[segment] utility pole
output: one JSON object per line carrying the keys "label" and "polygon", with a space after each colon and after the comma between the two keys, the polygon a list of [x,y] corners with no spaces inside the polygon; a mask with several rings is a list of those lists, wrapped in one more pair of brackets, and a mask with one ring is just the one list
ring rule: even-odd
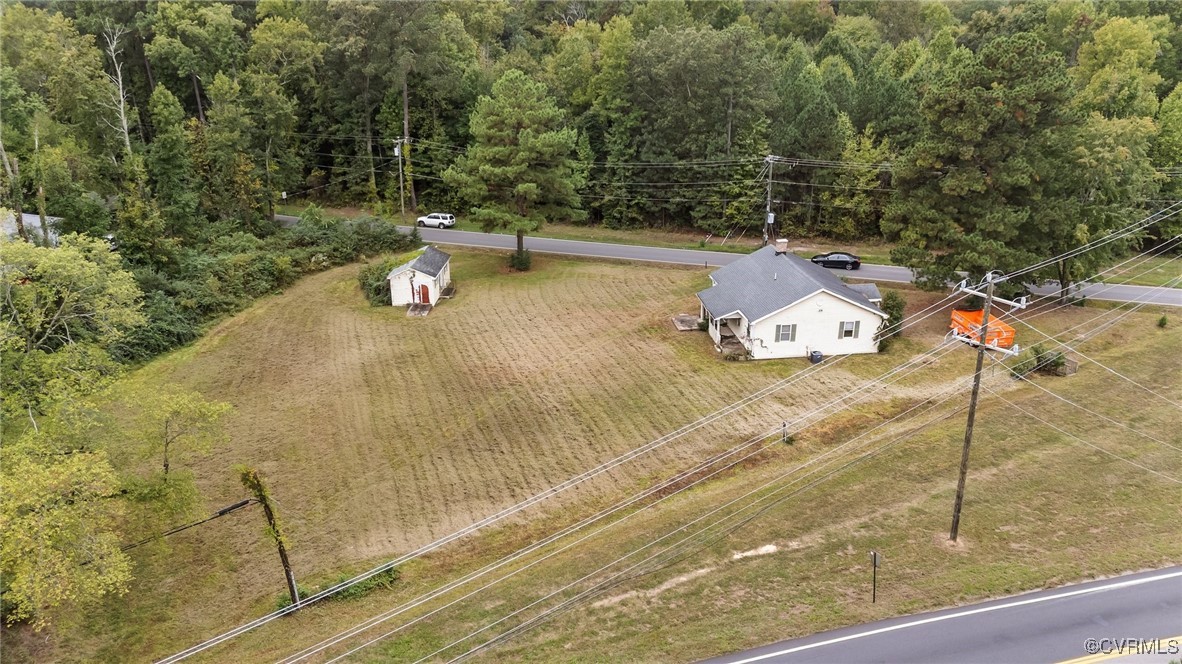
{"label": "utility pole", "polygon": [[766,216],[763,234],[763,245],[766,246],[770,240],[770,235],[773,229],[774,219],[774,215],[772,212],[772,171],[774,163],[774,158],[771,154],[764,158],[768,168],[768,178],[766,190]]}
{"label": "utility pole", "polygon": [[256,500],[262,505],[268,526],[267,532],[276,544],[283,569],[292,604],[297,610],[301,604],[297,585],[287,553],[281,526],[272,506],[270,497],[265,485],[257,470],[252,468],[242,466],[238,468],[242,484],[253,494]]}
{"label": "utility pole", "polygon": [[[969,406],[956,496],[950,533],[950,541],[957,541],[968,467],[969,455],[973,433],[985,352],[987,348],[987,338],[989,319],[994,297],[994,273],[990,272],[985,275],[987,288],[984,294],[968,288],[965,281],[957,289],[963,292],[984,297],[982,320],[977,341],[978,350],[973,383]],[[998,299],[1014,308],[1023,308],[1027,305],[1024,297],[1016,301],[1002,300]]]}
{"label": "utility pole", "polygon": [[405,190],[403,180],[403,165],[402,146],[405,139],[395,139],[395,154],[398,158],[399,178],[400,200],[400,209],[402,220],[405,223]]}
{"label": "utility pole", "polygon": [[265,154],[265,167],[268,213],[268,218],[271,222],[275,220],[275,216],[274,193],[272,188],[271,175],[271,163],[270,156],[272,140],[268,138]]}

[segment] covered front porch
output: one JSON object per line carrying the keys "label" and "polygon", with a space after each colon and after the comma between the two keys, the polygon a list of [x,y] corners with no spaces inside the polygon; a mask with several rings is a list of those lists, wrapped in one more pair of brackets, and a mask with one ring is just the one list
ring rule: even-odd
{"label": "covered front porch", "polygon": [[700,309],[702,319],[707,321],[707,331],[714,342],[717,350],[727,356],[738,353],[745,353],[749,350],[743,341],[745,337],[743,333],[744,323],[742,315],[737,312],[718,317],[714,317],[703,305]]}

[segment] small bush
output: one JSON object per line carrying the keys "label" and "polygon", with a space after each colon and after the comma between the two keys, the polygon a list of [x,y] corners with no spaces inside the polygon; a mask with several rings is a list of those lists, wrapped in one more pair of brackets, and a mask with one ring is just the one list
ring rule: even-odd
{"label": "small bush", "polygon": [[[333,596],[343,599],[352,599],[364,596],[374,589],[389,589],[400,577],[400,569],[392,568],[374,575],[339,592]],[[346,581],[353,577],[343,576],[331,585]]]}
{"label": "small bush", "polygon": [[1022,378],[1032,373],[1052,373],[1066,364],[1066,358],[1063,352],[1057,351],[1047,351],[1041,344],[1037,344],[1023,354],[1022,359],[1010,367],[1011,374],[1016,378]]}
{"label": "small bush", "polygon": [[708,329],[709,325],[708,321],[704,319],[700,319],[697,323],[697,329],[700,331],[705,331]]}
{"label": "small bush", "polygon": [[146,296],[143,309],[146,319],[145,324],[136,328],[112,345],[111,352],[114,357],[122,361],[144,361],[156,355],[195,340],[201,333],[201,324],[200,315],[193,310],[182,307],[177,300],[160,291],[152,291]]}
{"label": "small bush", "polygon": [[906,303],[904,299],[897,291],[888,290],[884,293],[881,305],[881,310],[888,315],[878,333],[878,352],[886,352],[895,339],[901,336],[901,324],[904,318],[904,312]]}
{"label": "small bush", "polygon": [[[389,589],[400,577],[400,570],[396,568],[391,568],[352,585],[329,596],[323,601],[334,600],[349,600],[362,597],[375,589]],[[309,588],[297,583],[297,590],[301,600],[305,599],[323,590],[348,581],[354,577],[348,574],[342,574],[333,581],[320,586]],[[276,611],[292,605],[290,594],[285,591],[276,597]]]}
{"label": "small bush", "polygon": [[360,270],[358,276],[358,283],[364,295],[371,306],[385,306],[391,304],[391,295],[387,276],[398,264],[398,259],[389,258],[382,261],[365,265]]}
{"label": "small bush", "polygon": [[532,260],[532,256],[529,250],[526,250],[522,252],[515,252],[510,256],[509,263],[510,268],[517,271],[527,271],[531,268]]}
{"label": "small bush", "polygon": [[[292,605],[290,594],[286,590],[276,597],[275,606],[275,610],[281,610]],[[297,593],[302,600],[314,594],[314,591],[297,583]]]}
{"label": "small bush", "polygon": [[1161,329],[1165,329],[1169,323],[1167,315],[1163,314],[1157,321],[1157,327]]}

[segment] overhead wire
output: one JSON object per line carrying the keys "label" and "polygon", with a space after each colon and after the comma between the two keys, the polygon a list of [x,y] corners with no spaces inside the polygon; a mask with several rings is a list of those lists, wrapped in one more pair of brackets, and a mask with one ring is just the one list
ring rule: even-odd
{"label": "overhead wire", "polygon": [[1168,442],[1105,415],[1056,393],[1026,376],[1019,376],[1020,380],[1055,398],[1095,417],[1101,419],[1131,432],[1146,439],[1182,453],[1182,447],[1175,446]]}
{"label": "overhead wire", "polygon": [[[573,603],[585,598],[590,594],[598,591],[603,585],[608,583],[622,574],[635,569],[652,558],[650,558],[620,573],[590,589],[556,607],[549,609],[529,620],[503,634],[497,636],[485,643],[475,647],[458,657],[454,658],[450,661],[458,661],[468,656],[497,643],[511,637],[512,635],[530,627],[546,617],[556,611],[562,610]],[[452,642],[448,645],[435,651],[425,658],[418,660],[420,662],[438,655],[479,633],[486,630],[523,611],[570,588],[574,585],[591,577],[603,571],[612,565],[619,562],[623,559],[635,554],[638,550],[618,559],[607,566],[603,567],[573,583],[568,585],[541,599],[536,601],[525,607],[491,624],[481,628],[458,640]],[[1182,480],[1178,480],[1152,470],[1133,461],[1093,444],[1083,440],[1074,435],[1059,428],[1033,415],[1033,414],[1023,410],[1024,413],[1033,417],[1044,423],[1090,447],[1092,447],[1104,453],[1148,471],[1169,481],[1182,484]],[[1010,401],[999,395],[996,390],[986,387],[989,392],[997,396],[1007,403],[1014,405]],[[758,513],[750,518],[744,520],[735,527],[740,527],[751,521]],[[646,548],[656,542],[647,543],[642,549]],[[698,532],[703,532],[709,528],[704,528]],[[760,510],[760,514],[767,510]]]}
{"label": "overhead wire", "polygon": [[[433,653],[432,652],[430,656],[427,657],[433,657],[437,655],[440,655],[441,652],[445,651],[451,647],[457,644],[462,642],[462,640],[465,640],[471,636],[473,636],[473,634],[469,634],[469,636],[464,639],[460,639],[460,642],[454,642],[454,643],[447,646],[440,650]],[[480,649],[480,647],[484,647],[479,645],[478,649],[475,649],[465,654],[467,655],[455,659],[460,659],[467,656],[468,655],[473,652]],[[1122,458],[1122,460],[1127,461],[1129,460],[1124,460],[1124,458],[1117,455],[1113,455],[1113,456],[1117,456],[1118,458]],[[490,643],[494,643],[494,641],[503,637],[499,637],[495,639],[493,639],[493,642],[489,642]],[[1168,443],[1167,442],[1168,447],[1173,447],[1173,445],[1168,445]],[[748,520],[742,522],[745,523],[749,521],[749,518]],[[1169,479],[1172,481],[1176,481],[1177,480]],[[1105,314],[1109,312],[1104,312],[1106,313],[1101,315],[1107,315]],[[1050,305],[1043,305],[1046,306],[1052,306]],[[478,631],[479,634],[479,631],[483,631],[483,629]],[[1101,451],[1105,451],[1107,450],[1103,450]],[[1095,445],[1092,446],[1095,447]],[[602,569],[599,570],[602,571]],[[1091,319],[1094,320],[1096,319]],[[1110,454],[1112,453],[1107,453]],[[546,599],[548,598],[543,598]]]}
{"label": "overhead wire", "polygon": [[[410,557],[402,557],[378,567],[365,574],[360,575],[351,580],[342,583],[318,593],[309,599],[308,602],[328,596],[364,579],[381,572],[403,562],[411,557],[415,557],[444,544],[458,538],[475,531],[484,526],[497,521],[505,516],[504,509],[503,511],[479,521],[467,528],[439,540],[425,547],[409,554]],[[266,623],[275,618],[281,615],[285,615],[287,611],[281,610],[250,622],[203,643],[181,652],[163,661],[178,661],[183,658],[217,644],[227,639]],[[557,487],[553,487],[549,490],[517,505],[510,508],[518,511],[536,503],[535,499],[541,496],[544,498],[555,494],[564,489]],[[578,483],[581,479],[582,475],[571,478]],[[321,187],[316,187],[300,193],[303,193],[329,185],[322,185]],[[951,295],[945,300],[955,297],[955,295]],[[673,435],[681,435],[676,431]]]}
{"label": "overhead wire", "polygon": [[1051,423],[1014,403],[992,389],[985,387],[987,391],[1015,410],[1093,449],[1171,482],[1182,485],[1182,480],[1171,477],[1113,452],[1086,440]]}
{"label": "overhead wire", "polygon": [[[372,618],[331,638],[282,660],[286,664],[301,660],[351,636],[359,633],[501,567],[623,509],[673,486],[678,486],[676,490],[641,508],[646,509],[696,485],[766,450],[779,444],[779,437],[791,428],[794,433],[814,423],[813,418],[823,419],[861,402],[861,398],[833,412],[825,413],[824,409],[891,378],[894,382],[923,368],[932,361],[947,354],[954,349],[947,340],[926,353],[913,357],[903,364],[860,386],[852,392],[807,413],[757,435],[738,445],[677,474],[599,513],[542,540],[531,544],[479,570]],[[634,516],[634,512],[540,559],[431,613],[434,613],[547,559]],[[698,475],[715,464],[762,442],[766,442],[770,438],[776,439],[704,476]],[[692,477],[698,477],[691,484],[679,486],[681,482]]]}
{"label": "overhead wire", "polygon": [[1034,264],[1001,276],[1001,281],[1008,281],[1020,276],[1034,272],[1054,264],[1060,261],[1072,258],[1142,230],[1158,222],[1168,219],[1182,211],[1182,201],[1155,212],[1134,223],[1075,248],[1064,252],[1054,257],[1042,260]]}
{"label": "overhead wire", "polygon": [[[564,481],[513,505],[481,519],[452,533],[347,580],[320,591],[301,601],[301,606],[312,604],[405,562],[409,561],[544,501],[589,479],[669,443],[684,435],[756,402],[813,373],[841,363],[846,357],[842,357],[825,364],[820,364],[769,385],[674,431]],[[161,664],[179,661],[294,611],[297,607],[289,606],[257,618],[161,660]],[[890,333],[897,334],[933,315],[934,311],[959,296],[953,293],[910,316],[910,320]]]}
{"label": "overhead wire", "polygon": [[[842,451],[846,446],[851,444],[855,441],[882,427],[886,426],[903,417],[909,415],[915,410],[926,405],[930,406],[923,412],[927,412],[927,410],[931,410],[934,406],[929,404],[926,402],[921,402],[885,422],[881,423],[874,428],[869,431],[865,432],[857,437],[848,441],[842,445],[832,449],[825,452],[820,456],[812,459],[802,464],[797,465],[788,471],[780,475],[777,479],[781,479],[801,470],[809,467],[823,461],[827,457],[831,455]],[[400,627],[385,633],[353,649],[348,652],[333,659],[328,661],[337,661],[354,653],[363,648],[378,642],[403,629],[413,623],[409,623],[406,625],[400,626]],[[427,658],[432,657],[466,639],[466,638],[470,638],[471,634],[467,637],[451,644],[427,656]],[[583,577],[580,581],[584,580],[590,576],[602,571],[605,568],[601,568],[590,575]],[[653,503],[641,509],[647,509],[657,504],[658,503]],[[943,400],[939,401],[936,405],[951,397],[952,396],[946,396]],[[541,602],[554,595],[552,594],[540,600]],[[663,501],[670,496],[666,496],[661,499]],[[535,602],[528,606],[534,606],[537,602]],[[519,611],[510,615],[515,615],[521,611]],[[561,590],[571,587],[569,585]],[[523,610],[529,608],[527,605]],[[744,496],[745,497],[751,493],[749,493]],[[618,558],[615,562],[619,562]],[[416,622],[420,619],[416,619],[415,622]],[[825,463],[821,465],[824,467]],[[629,517],[633,515],[630,513]],[[477,634],[478,632],[484,630],[478,630]],[[709,514],[705,515],[709,517]],[[561,591],[555,591],[560,593]],[[633,514],[640,513],[638,512]],[[758,491],[759,489],[755,490]]]}
{"label": "overhead wire", "polygon": [[[320,652],[325,648],[329,647],[339,641],[366,630],[370,627],[384,621],[389,618],[404,612],[419,605],[423,602],[438,596],[444,592],[454,589],[457,585],[448,584],[440,589],[433,591],[426,596],[422,596],[411,602],[403,605],[373,618],[355,627],[324,642],[312,647],[311,652],[315,653]],[[518,558],[525,553],[530,552],[536,548],[548,543],[553,540],[548,538],[540,543],[536,543],[530,546],[495,564],[495,566],[499,567]],[[309,649],[307,649],[288,658],[283,662],[294,662],[307,656]],[[676,476],[669,481],[678,482],[684,476],[701,471],[701,466],[687,471],[683,471],[683,475]],[[773,428],[772,432],[766,433],[753,439],[752,442],[757,442],[766,438],[776,431]],[[471,593],[458,600],[452,601],[452,603],[431,612],[428,616],[448,606],[471,596]],[[1052,302],[1048,302],[1043,305],[1043,308],[1056,306]],[[924,359],[924,355],[921,355],[911,361],[918,361]],[[453,583],[463,583],[467,581],[468,577],[465,578]],[[560,537],[568,533],[564,531],[555,536]],[[482,575],[487,571],[485,570],[480,570],[478,575]],[[662,485],[656,488],[658,490],[663,488],[668,485]],[[799,425],[799,420],[794,421],[794,426]],[[416,622],[427,616],[422,616],[414,621]],[[715,461],[712,459],[706,463],[710,464]],[[568,548],[574,544],[566,546],[562,550]],[[631,501],[624,504],[630,505]],[[403,625],[400,629],[408,625]],[[579,527],[583,527],[580,523]],[[617,507],[616,510],[622,507]],[[523,570],[518,570],[517,573]],[[532,565],[537,563],[530,563]]]}
{"label": "overhead wire", "polygon": [[[720,506],[648,543],[600,567],[592,572],[509,614],[417,660],[416,664],[430,659],[496,625],[564,592],[649,548],[730,507],[741,501],[756,495],[788,477],[798,469],[794,468],[777,477]],[[690,541],[695,537],[731,517],[733,513],[713,522],[660,551],[596,584],[588,589],[483,644],[477,646],[449,661],[458,661],[507,639],[530,628],[556,612],[564,610],[595,594],[628,574],[633,573],[663,555]],[[825,464],[772,493],[757,500],[751,504],[756,504],[785,489],[790,487],[830,466],[835,461],[831,460]],[[837,473],[832,472],[792,493],[790,497],[815,486]],[[890,444],[895,444],[918,432],[922,427],[907,432],[895,438]],[[951,414],[939,416],[925,423],[923,427],[945,420]],[[939,401],[937,405],[944,403],[954,395],[948,395]],[[842,470],[853,466],[852,462],[838,469]],[[871,457],[864,455],[855,461]],[[343,656],[328,661],[339,661]]]}

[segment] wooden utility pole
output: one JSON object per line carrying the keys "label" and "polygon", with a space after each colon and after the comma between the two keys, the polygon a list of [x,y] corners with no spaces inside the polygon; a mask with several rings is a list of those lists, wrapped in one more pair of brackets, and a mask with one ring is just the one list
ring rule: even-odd
{"label": "wooden utility pole", "polygon": [[1024,309],[1027,304],[1025,295],[1013,301],[994,297],[995,276],[991,271],[984,276],[988,288],[982,293],[967,286],[967,280],[958,285],[957,290],[964,293],[983,297],[984,301],[981,324],[979,330],[979,336],[976,340],[978,351],[972,391],[968,412],[957,490],[950,533],[950,541],[957,541],[962,506],[968,467],[969,454],[974,428],[975,416],[979,395],[985,350],[989,349],[1010,355],[1018,354],[1019,347],[1015,345],[1009,350],[994,346],[989,346],[987,338],[989,319],[992,306],[995,300],[1008,306],[1012,309]]}
{"label": "wooden utility pole", "polygon": [[774,158],[770,155],[765,158],[768,168],[768,180],[766,190],[766,214],[763,235],[763,245],[766,246],[770,240],[770,235],[773,230],[774,217],[772,211],[772,171],[774,163]]}
{"label": "wooden utility pole", "polygon": [[405,191],[403,179],[403,149],[404,139],[395,139],[395,153],[398,158],[399,178],[400,202],[400,208],[402,220],[405,224]]}
{"label": "wooden utility pole", "polygon": [[267,533],[276,544],[283,569],[292,604],[298,610],[300,603],[299,592],[286,550],[285,543],[280,523],[275,513],[266,487],[256,469],[243,466],[238,469],[242,483],[247,489],[262,506],[268,526]]}
{"label": "wooden utility pole", "polygon": [[988,323],[993,299],[994,285],[991,274],[986,275],[987,287],[978,342],[978,351],[972,391],[970,400],[957,489],[950,535],[950,540],[957,541],[962,506],[967,475],[970,447],[972,438],[987,340]]}

